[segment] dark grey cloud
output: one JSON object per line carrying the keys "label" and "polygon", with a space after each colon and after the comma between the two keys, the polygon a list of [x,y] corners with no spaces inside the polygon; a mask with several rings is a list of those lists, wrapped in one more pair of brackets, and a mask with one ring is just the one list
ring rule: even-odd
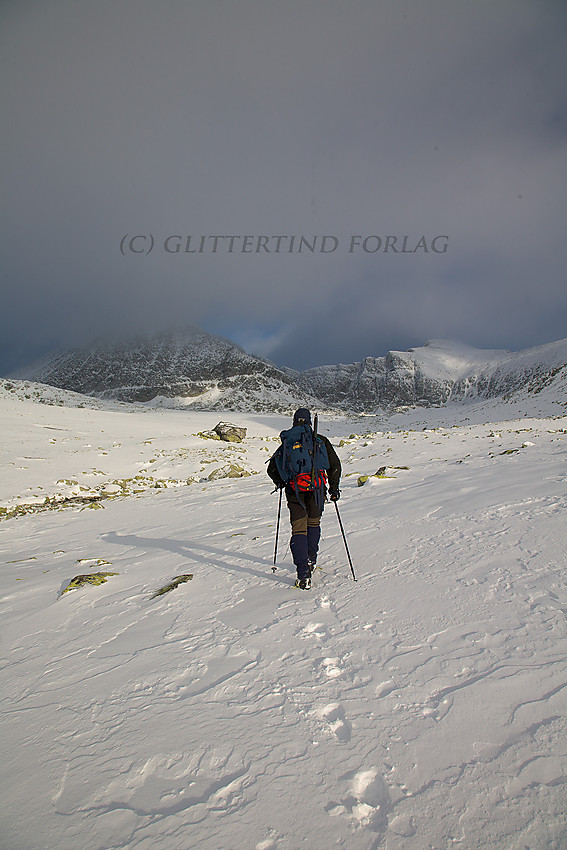
{"label": "dark grey cloud", "polygon": [[[565,217],[567,161],[567,8],[559,2],[414,0],[276,2],[135,2],[82,4],[46,1],[2,4],[0,46],[2,113],[5,119],[3,169],[1,370],[7,371],[49,347],[85,342],[97,333],[194,324],[229,335],[252,350],[297,368],[408,347],[436,337],[453,337],[478,346],[519,348],[567,336]],[[241,252],[242,242],[235,239],[233,252],[167,253],[162,244],[168,235],[216,236],[336,236],[339,247],[329,254],[279,251]],[[373,234],[415,247],[423,234],[429,249],[411,253],[348,251],[351,236]],[[153,235],[156,245],[148,256],[119,251],[123,236]],[[431,239],[441,233],[449,236],[447,253],[432,252]]]}

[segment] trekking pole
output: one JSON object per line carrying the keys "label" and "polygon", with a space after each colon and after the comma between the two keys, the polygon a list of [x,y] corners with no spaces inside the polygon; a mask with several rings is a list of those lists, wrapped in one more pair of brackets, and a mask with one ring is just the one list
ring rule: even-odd
{"label": "trekking pole", "polygon": [[277,521],[276,534],[275,541],[274,556],[272,570],[274,573],[277,569],[276,564],[277,551],[278,543],[279,529],[281,510],[283,490],[283,486],[280,490],[279,503]]}
{"label": "trekking pole", "polygon": [[335,499],[334,503],[340,528],[343,538],[348,559],[354,582],[357,581],[352,562],[348,546],[346,537],[341,518],[339,512],[337,502]]}

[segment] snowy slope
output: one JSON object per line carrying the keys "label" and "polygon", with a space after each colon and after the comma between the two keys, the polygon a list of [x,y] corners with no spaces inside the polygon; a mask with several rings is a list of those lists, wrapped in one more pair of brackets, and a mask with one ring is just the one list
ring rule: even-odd
{"label": "snowy slope", "polygon": [[[138,848],[228,850],[297,850],[302,847],[404,850],[431,848],[559,850],[567,845],[565,794],[567,722],[565,531],[566,418],[536,418],[526,405],[519,420],[489,421],[486,406],[472,404],[418,413],[444,415],[446,422],[418,431],[416,410],[378,427],[373,417],[325,419],[323,424],[344,463],[340,508],[359,581],[352,581],[334,511],[329,504],[323,520],[322,566],[309,593],[295,591],[284,516],[277,573],[271,571],[277,502],[264,471],[285,417],[226,414],[249,431],[243,444],[225,445],[196,436],[221,418],[213,413],[117,406],[97,409],[44,405],[8,391],[0,393],[3,453],[2,505],[31,505],[28,513],[0,521],[2,648],[2,846],[13,850]],[[96,466],[101,485],[136,475],[171,483],[158,490],[147,483],[94,503],[32,511],[33,492],[66,493],[63,477],[92,484],[85,472]],[[74,575],[102,570],[116,573],[103,585],[61,593]],[[236,464],[257,475],[209,480],[209,471]],[[194,577],[160,598],[151,594],[180,573]],[[450,428],[451,409],[461,423]]]}

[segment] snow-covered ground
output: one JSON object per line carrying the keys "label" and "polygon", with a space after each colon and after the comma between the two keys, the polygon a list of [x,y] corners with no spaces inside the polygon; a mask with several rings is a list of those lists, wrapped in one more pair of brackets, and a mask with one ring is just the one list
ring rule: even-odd
{"label": "snow-covered ground", "polygon": [[[470,406],[411,412],[381,423],[371,417],[326,419],[322,424],[343,461],[341,512],[358,580],[353,583],[334,508],[325,508],[320,566],[310,592],[295,591],[284,510],[277,573],[271,573],[277,506],[264,466],[288,420],[277,416],[207,413],[81,402],[78,398],[13,382],[0,390],[2,479],[0,483],[2,575],[2,819],[0,846],[9,850],[155,850],[325,850],[329,848],[555,850],[567,847],[565,792],[567,765],[566,505],[567,417],[540,417],[537,407]],[[244,444],[225,444],[196,436],[223,418],[249,429]],[[106,583],[61,593],[74,576],[103,570],[114,573]],[[194,577],[159,598],[152,595],[177,575]],[[256,474],[226,479],[231,469]]]}

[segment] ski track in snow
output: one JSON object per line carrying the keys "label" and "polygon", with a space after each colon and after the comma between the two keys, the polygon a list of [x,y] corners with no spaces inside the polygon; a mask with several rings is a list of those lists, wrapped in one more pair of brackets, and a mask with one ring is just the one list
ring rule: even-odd
{"label": "ski track in snow", "polygon": [[[333,509],[325,510],[320,562],[310,594],[294,590],[284,508],[277,573],[271,571],[277,500],[265,475],[212,482],[105,502],[105,510],[66,510],[18,517],[0,523],[3,559],[2,634],[4,812],[1,845],[12,850],[122,848],[296,850],[303,847],[400,850],[505,848],[511,850],[558,850],[567,846],[565,817],[567,672],[565,549],[565,419],[464,426],[440,431],[384,433],[353,439],[339,451],[345,467],[340,508],[359,580],[353,583]],[[60,593],[74,575],[100,569],[116,572],[104,585]],[[371,474],[387,462],[408,468],[356,487],[357,474]],[[194,578],[162,597],[151,599],[152,592],[178,574],[190,572]],[[265,417],[245,423],[257,433],[277,433],[285,420]],[[339,420],[329,424],[335,443],[361,426]],[[528,439],[533,445],[507,456],[500,453]],[[265,455],[249,462],[263,473]],[[165,429],[168,414],[158,414]]]}

